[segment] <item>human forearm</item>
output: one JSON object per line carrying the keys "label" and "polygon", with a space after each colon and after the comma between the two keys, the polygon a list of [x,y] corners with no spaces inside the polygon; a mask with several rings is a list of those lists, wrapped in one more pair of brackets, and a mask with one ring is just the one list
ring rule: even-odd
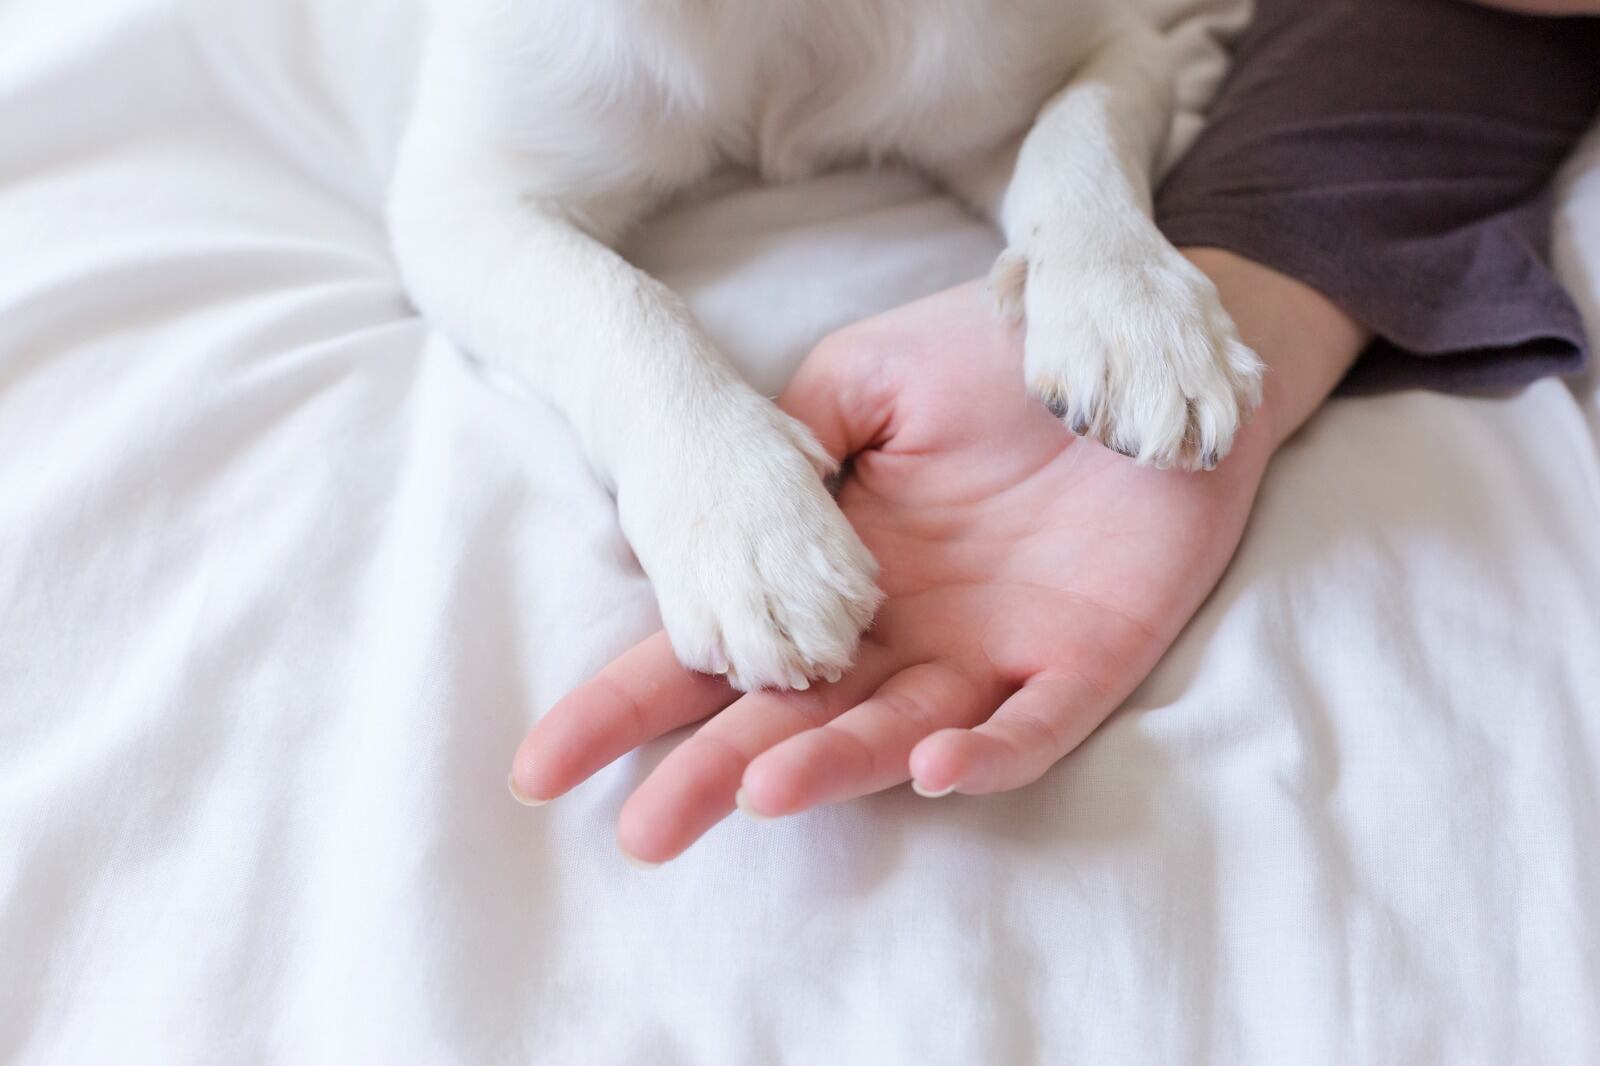
{"label": "human forearm", "polygon": [[1298,281],[1232,253],[1215,248],[1192,248],[1183,250],[1217,285],[1224,305],[1233,316],[1244,339],[1268,364],[1264,401],[1248,436],[1254,439],[1253,446],[1271,455],[1323,404],[1371,338],[1367,330],[1320,293]]}

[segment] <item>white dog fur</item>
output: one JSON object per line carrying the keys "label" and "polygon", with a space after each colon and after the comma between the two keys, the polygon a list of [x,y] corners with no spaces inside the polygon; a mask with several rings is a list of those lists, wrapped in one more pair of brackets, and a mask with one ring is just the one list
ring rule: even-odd
{"label": "white dog fur", "polygon": [[1118,0],[435,0],[425,75],[391,194],[390,228],[407,287],[420,310],[470,352],[540,388],[573,423],[596,467],[615,489],[624,530],[656,588],[665,627],[682,662],[746,688],[803,686],[845,671],[879,601],[873,561],[824,487],[833,465],[806,429],[749,388],[715,351],[679,298],[611,251],[619,237],[666,198],[725,165],[745,165],[774,180],[796,179],[835,165],[891,159],[918,167],[997,220],[1010,243],[994,277],[1002,305],[1027,317],[1026,383],[1077,431],[1155,466],[1209,467],[1226,454],[1243,415],[1259,401],[1261,371],[1208,282],[1158,232],[1151,219],[1151,172],[1170,123],[1174,92],[1162,38]]}

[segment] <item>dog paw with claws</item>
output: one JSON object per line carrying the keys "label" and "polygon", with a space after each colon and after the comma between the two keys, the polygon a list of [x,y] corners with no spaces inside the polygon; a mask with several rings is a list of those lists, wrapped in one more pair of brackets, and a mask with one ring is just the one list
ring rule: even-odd
{"label": "dog paw with claws", "polygon": [[1029,389],[1074,432],[1150,466],[1191,470],[1214,468],[1228,453],[1238,430],[1260,402],[1264,367],[1254,352],[1243,344],[1210,279],[1152,231],[1151,237],[1119,242],[1078,238],[1053,240],[1041,233],[1027,247],[1008,250],[996,266],[990,283],[1003,313],[1026,320],[1026,376]]}

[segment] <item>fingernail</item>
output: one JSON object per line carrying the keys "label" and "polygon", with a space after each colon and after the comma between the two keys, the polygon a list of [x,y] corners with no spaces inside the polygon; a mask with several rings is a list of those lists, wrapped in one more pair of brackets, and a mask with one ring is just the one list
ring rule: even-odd
{"label": "fingernail", "polygon": [[662,863],[648,862],[638,858],[619,846],[622,855],[628,864],[641,871],[649,871],[657,869],[663,865]]}
{"label": "fingernail", "polygon": [[912,786],[913,790],[917,795],[929,799],[937,799],[946,797],[956,792],[957,786],[953,784],[941,791],[933,791],[926,788],[919,782],[913,781]]}
{"label": "fingernail", "polygon": [[515,781],[514,773],[508,777],[508,788],[513,798],[519,803],[528,807],[540,807],[548,804],[551,800],[534,798],[525,794],[520,791]]}
{"label": "fingernail", "polygon": [[756,810],[751,803],[745,789],[741,788],[736,792],[736,805],[740,811],[748,817],[758,822],[769,822],[777,820],[772,816],[766,815]]}

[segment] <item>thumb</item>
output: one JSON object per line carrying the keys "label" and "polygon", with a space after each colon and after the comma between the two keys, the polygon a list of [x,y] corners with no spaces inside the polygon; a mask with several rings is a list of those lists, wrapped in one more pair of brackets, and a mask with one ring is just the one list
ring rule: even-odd
{"label": "thumb", "polygon": [[778,401],[780,408],[806,425],[833,459],[842,462],[881,443],[889,436],[899,391],[892,370],[895,361],[887,358],[886,345],[875,343],[871,334],[857,329],[826,339],[807,357]]}

